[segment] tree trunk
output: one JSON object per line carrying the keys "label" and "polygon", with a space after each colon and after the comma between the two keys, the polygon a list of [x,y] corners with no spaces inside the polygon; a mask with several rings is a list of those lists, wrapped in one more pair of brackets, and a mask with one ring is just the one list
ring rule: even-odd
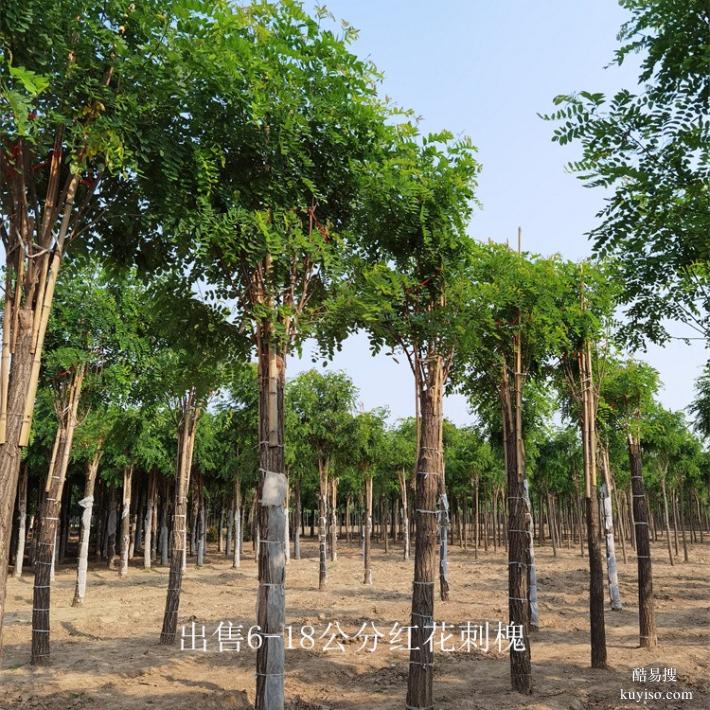
{"label": "tree trunk", "polygon": [[164,490],[164,494],[161,507],[160,541],[161,566],[167,566],[169,563],[169,511],[170,505],[168,497],[168,487],[166,482]]}
{"label": "tree trunk", "polygon": [[295,520],[294,531],[294,559],[299,560],[301,559],[301,518],[302,514],[301,501],[301,481],[300,477],[296,479],[295,486],[295,512],[294,516]]}
{"label": "tree trunk", "polygon": [[86,591],[89,546],[95,482],[102,451],[98,450],[94,455],[87,466],[84,496],[79,503],[83,510],[81,520],[81,526],[75,590],[72,606],[80,606],[83,602]]}
{"label": "tree trunk", "polygon": [[473,477],[474,499],[474,508],[475,524],[474,547],[474,559],[478,560],[478,554],[480,543],[480,504],[479,500],[480,478],[478,474]]}
{"label": "tree trunk", "polygon": [[143,543],[144,531],[144,521],[145,517],[143,513],[143,508],[146,507],[146,495],[145,486],[140,485],[139,489],[139,493],[132,518],[131,537],[131,547],[129,553],[129,558],[133,559],[140,550]]}
{"label": "tree trunk", "polygon": [[548,493],[546,497],[547,509],[547,519],[551,542],[553,550],[553,556],[557,557],[557,539],[553,517],[552,496]]}
{"label": "tree trunk", "polygon": [[383,517],[382,521],[384,542],[384,549],[385,553],[389,553],[390,530],[389,511],[390,513],[389,501],[382,495],[382,505],[381,505]]}
{"label": "tree trunk", "polygon": [[633,550],[636,550],[636,531],[635,510],[633,494],[633,482],[631,482],[629,488],[626,490],[627,506],[629,518],[629,525],[631,546]]}
{"label": "tree trunk", "polygon": [[144,563],[144,569],[150,569],[152,565],[153,541],[153,524],[157,482],[157,475],[155,471],[150,471],[149,476],[146,505],[144,526],[144,539],[143,543]]}
{"label": "tree trunk", "polygon": [[591,657],[591,667],[596,668],[606,668],[607,657],[604,610],[604,590],[600,540],[599,512],[597,486],[597,440],[596,431],[597,397],[594,387],[591,348],[586,342],[583,350],[578,353],[579,377],[581,397],[581,416],[580,420],[585,478],[585,505],[587,528],[587,542],[589,557],[589,594]]}
{"label": "tree trunk", "polygon": [[410,556],[410,537],[409,514],[407,495],[407,482],[405,470],[401,469],[398,474],[402,507],[403,546],[403,559],[408,560]]}
{"label": "tree trunk", "polygon": [[447,601],[449,597],[448,566],[448,539],[449,517],[449,505],[446,492],[444,490],[439,497],[438,521],[439,527],[439,565],[440,597],[441,601]]}
{"label": "tree trunk", "polygon": [[259,582],[257,604],[257,624],[260,630],[261,642],[256,655],[256,710],[282,710],[284,706],[284,642],[283,635],[285,620],[285,529],[287,524],[285,509],[288,481],[284,463],[284,399],[285,365],[284,353],[276,352],[274,344],[268,340],[269,334],[261,330],[258,339],[259,371],[259,418],[260,464],[261,474],[258,489],[260,508]]}
{"label": "tree trunk", "polygon": [[[432,632],[434,621],[434,581],[435,547],[437,515],[436,502],[440,487],[443,459],[441,448],[443,420],[443,399],[444,371],[442,359],[438,356],[429,358],[424,375],[417,377],[417,398],[421,420],[416,473],[415,518],[415,558],[411,618],[411,645],[406,706],[413,708],[433,708],[433,646],[426,642]],[[420,364],[416,362],[415,366],[418,373]]]}
{"label": "tree trunk", "polygon": [[351,518],[351,498],[349,494],[346,498],[345,521],[345,529],[346,540],[349,545],[352,541],[351,526],[352,523]]}
{"label": "tree trunk", "polygon": [[117,520],[117,512],[116,489],[114,485],[110,485],[109,508],[107,522],[107,532],[106,551],[107,567],[112,570],[115,566],[116,548]]}
{"label": "tree trunk", "polygon": [[372,516],[373,508],[373,481],[371,476],[366,473],[365,478],[365,491],[366,519],[365,519],[363,559],[364,563],[364,571],[363,584],[372,585],[371,556]]}
{"label": "tree trunk", "polygon": [[669,513],[668,500],[665,477],[665,471],[663,471],[661,477],[661,487],[663,499],[664,511],[664,523],[667,546],[670,565],[674,566],[674,559],[672,551],[669,517]]}
{"label": "tree trunk", "polygon": [[626,544],[625,545],[626,533],[624,519],[622,512],[621,501],[626,499],[619,496],[617,489],[613,489],[613,496],[616,502],[617,518],[619,526],[619,536],[621,544],[623,561],[625,565],[627,563]]}
{"label": "tree trunk", "polygon": [[674,540],[675,556],[679,556],[679,546],[678,525],[677,502],[677,494],[675,490],[672,490],[671,495],[671,503],[673,515]]}
{"label": "tree trunk", "polygon": [[132,483],[133,465],[124,467],[123,478],[123,494],[121,518],[121,566],[118,574],[122,577],[127,576],[130,551],[130,513],[132,489]]}
{"label": "tree trunk", "polygon": [[182,398],[178,434],[178,449],[171,543],[171,555],[167,595],[160,640],[161,644],[173,644],[175,639],[180,598],[186,537],[187,500],[189,488],[192,459],[197,423],[199,418],[200,410],[194,389],[190,389]]}
{"label": "tree trunk", "polygon": [[71,381],[64,393],[52,457],[50,463],[45,489],[46,494],[42,502],[41,519],[35,563],[35,575],[33,595],[31,664],[36,665],[46,663],[50,654],[50,627],[49,622],[51,569],[53,565],[55,549],[58,517],[61,509],[62,495],[71,449],[84,375],[84,366],[79,366],[72,375]]}
{"label": "tree trunk", "polygon": [[241,563],[242,531],[242,511],[243,505],[241,493],[241,483],[239,473],[237,473],[234,482],[234,498],[235,502],[234,513],[234,520],[235,534],[233,556],[233,568],[239,568]]}
{"label": "tree trunk", "polygon": [[[684,562],[689,562],[688,553],[688,549],[686,536],[684,512],[683,511],[683,498],[684,498],[682,485],[679,492],[679,501],[678,505],[679,509],[679,514],[682,538],[683,549],[684,555]],[[689,510],[691,519],[692,519],[692,512]]]}
{"label": "tree trunk", "polygon": [[657,644],[655,612],[655,604],[653,593],[652,567],[648,523],[648,511],[645,498],[641,459],[641,449],[639,440],[629,433],[628,440],[628,448],[631,472],[631,481],[633,492],[633,515],[635,522],[635,535],[637,551],[638,577],[639,611],[640,646],[653,649]]}
{"label": "tree trunk", "polygon": [[[55,286],[79,177],[71,176],[62,192],[63,200],[57,200],[60,186],[61,137],[58,133],[55,141],[41,228],[32,233],[26,209],[26,194],[24,186],[15,192],[24,203],[14,206],[25,215],[21,225],[13,219],[9,229],[12,248],[5,248],[6,263],[2,335],[2,353],[0,357],[0,653],[2,649],[2,625],[5,614],[5,601],[13,509],[16,497],[22,449],[28,444],[37,389],[45,334],[51,308]],[[61,224],[55,230],[55,220],[49,217],[62,216]],[[35,253],[36,244],[41,250]]]}
{"label": "tree trunk", "polygon": [[329,507],[330,517],[330,557],[331,561],[337,561],[337,487],[338,481],[336,477],[332,476],[329,481],[330,495],[330,503]]}
{"label": "tree trunk", "polygon": [[617,611],[622,610],[616,562],[614,534],[613,530],[611,498],[608,491],[606,481],[601,487],[602,513],[604,524],[607,569],[607,573],[611,607],[612,610]]}
{"label": "tree trunk", "polygon": [[203,476],[201,473],[197,479],[197,497],[198,501],[197,530],[197,555],[196,566],[201,568],[204,564],[204,560],[206,539],[205,509],[204,484]]}
{"label": "tree trunk", "polygon": [[22,575],[23,568],[26,537],[27,501],[27,493],[29,473],[27,463],[21,467],[18,494],[18,531],[17,546],[15,558],[14,577],[19,579]]}
{"label": "tree trunk", "polygon": [[527,477],[523,481],[523,499],[525,506],[526,527],[528,531],[528,545],[526,559],[527,566],[528,606],[528,623],[530,632],[539,630],[539,611],[537,597],[537,582],[536,567],[534,547],[534,531],[533,516],[529,493],[529,487]]}
{"label": "tree trunk", "polygon": [[[508,579],[509,617],[510,623],[520,625],[522,629],[522,649],[510,646],[510,672],[512,689],[520,693],[529,695],[532,691],[532,682],[529,634],[530,621],[528,613],[530,602],[527,589],[529,548],[528,539],[530,532],[527,519],[525,500],[525,464],[522,434],[522,377],[517,357],[512,388],[507,363],[502,362],[502,379],[499,391],[501,402],[505,467],[507,472],[508,544]],[[518,349],[516,335],[516,354]]]}
{"label": "tree trunk", "polygon": [[328,475],[326,462],[319,456],[319,525],[318,529],[319,549],[319,591],[325,590],[327,579],[327,514],[328,492]]}

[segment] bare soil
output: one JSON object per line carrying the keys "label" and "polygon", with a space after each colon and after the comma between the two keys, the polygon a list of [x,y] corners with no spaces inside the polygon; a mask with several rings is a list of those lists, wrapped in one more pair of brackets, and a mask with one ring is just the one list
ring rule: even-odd
{"label": "bare soil", "polygon": [[[659,646],[651,651],[638,648],[636,558],[618,564],[624,611],[606,613],[609,670],[589,669],[588,565],[576,549],[562,548],[554,558],[550,547],[537,550],[541,629],[532,635],[534,694],[526,698],[509,690],[509,659],[495,647],[495,629],[507,616],[507,563],[504,551],[481,553],[476,561],[472,552],[452,546],[450,557],[451,601],[436,604],[436,621],[457,625],[469,622],[491,624],[490,652],[435,651],[435,709],[557,709],[658,707],[663,708],[710,708],[710,544],[691,546],[691,561],[670,566],[662,541],[653,548]],[[207,651],[182,650],[158,644],[167,585],[167,568],[141,569],[142,559],[134,559],[127,579],[102,566],[90,567],[86,602],[81,608],[71,608],[75,576],[73,565],[59,567],[52,593],[51,663],[43,667],[30,666],[32,575],[9,580],[4,653],[0,675],[0,709],[28,708],[126,710],[210,710],[251,707],[254,699],[255,652],[243,644],[239,652],[218,649],[218,638],[212,635],[220,621],[244,625],[244,636],[255,617],[256,567],[247,542],[241,569],[232,569],[230,561],[213,550],[200,570],[191,561],[185,574],[179,623],[206,627]],[[373,586],[362,585],[362,560],[358,547],[340,541],[337,562],[329,562],[327,591],[318,593],[318,560],[316,543],[305,540],[303,560],[290,560],[287,575],[287,622],[294,626],[294,643],[299,645],[301,624],[313,625],[318,637],[335,620],[348,636],[370,620],[384,635],[374,653],[358,649],[363,640],[343,642],[343,651],[323,649],[328,638],[317,639],[314,650],[287,650],[287,703],[291,710],[403,708],[409,655],[388,647],[392,623],[408,624],[413,563],[402,561],[399,546],[385,555],[381,545],[373,545]],[[621,691],[692,691],[693,700],[622,701]],[[677,682],[632,681],[632,670],[677,668]],[[461,644],[456,628],[451,643]]]}

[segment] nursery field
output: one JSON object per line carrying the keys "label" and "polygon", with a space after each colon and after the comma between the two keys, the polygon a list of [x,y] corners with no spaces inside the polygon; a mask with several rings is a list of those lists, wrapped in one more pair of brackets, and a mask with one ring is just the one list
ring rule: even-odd
{"label": "nursery field", "polygon": [[[474,553],[452,545],[450,552],[451,601],[435,604],[435,620],[454,625],[490,623],[490,650],[462,650],[459,629],[445,645],[459,649],[446,653],[435,642],[434,707],[443,709],[510,708],[566,709],[639,707],[645,703],[621,699],[620,691],[684,693],[687,699],[647,701],[645,707],[710,708],[710,544],[692,546],[690,563],[669,564],[662,539],[652,546],[659,647],[649,650],[638,648],[636,561],[633,552],[619,570],[623,611],[605,613],[609,670],[589,668],[588,566],[577,550],[562,548],[555,558],[548,546],[537,551],[540,630],[532,635],[533,695],[527,698],[510,690],[508,653],[499,651],[495,642],[497,623],[507,619],[506,556],[504,550]],[[58,568],[52,599],[52,658],[48,666],[30,666],[32,576],[9,580],[0,704],[2,710],[18,708],[135,710],[145,708],[204,710],[253,707],[255,653],[246,644],[247,629],[253,622],[257,574],[250,548],[247,544],[240,570],[211,547],[201,569],[189,563],[183,580],[179,624],[187,624],[186,647],[192,644],[190,621],[195,620],[197,635],[205,625],[206,651],[158,645],[169,569],[131,567],[126,579],[102,565],[89,567],[87,597],[82,607],[71,608],[76,573],[74,565]],[[295,710],[401,708],[407,680],[408,653],[389,646],[392,623],[408,624],[411,601],[412,562],[402,561],[400,546],[386,554],[379,545],[372,552],[373,586],[362,585],[362,560],[358,546],[341,541],[337,561],[330,564],[327,590],[318,592],[318,543],[305,539],[302,560],[291,560],[287,567],[286,623],[292,625],[294,646],[300,644],[302,624],[314,627],[315,649],[286,651],[286,704]],[[383,635],[374,652],[360,640],[341,639],[342,648],[323,649],[330,637],[318,638],[335,620],[350,638],[370,620]],[[218,647],[217,625],[229,621],[243,625],[245,639],[239,652]],[[635,668],[646,668],[646,682],[631,679]],[[662,676],[664,669],[676,669],[676,682]],[[653,669],[659,669],[661,680],[654,680]]]}

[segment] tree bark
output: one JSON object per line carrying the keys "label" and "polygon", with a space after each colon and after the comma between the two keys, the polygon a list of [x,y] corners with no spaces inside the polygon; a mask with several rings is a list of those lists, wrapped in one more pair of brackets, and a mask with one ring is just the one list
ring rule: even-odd
{"label": "tree bark", "polygon": [[528,539],[530,532],[527,521],[525,498],[525,465],[522,435],[522,377],[519,373],[520,368],[516,365],[512,387],[507,363],[503,361],[500,394],[503,428],[504,455],[507,478],[508,538],[508,583],[509,617],[510,623],[521,625],[523,649],[510,648],[510,672],[512,689],[522,694],[532,694],[531,652],[528,632],[530,621],[528,612],[530,602],[527,589],[529,548]]}
{"label": "tree bark", "polygon": [[295,511],[294,516],[295,520],[294,531],[294,559],[299,560],[301,559],[301,518],[302,514],[301,499],[301,480],[300,477],[295,480]]}
{"label": "tree bark", "polygon": [[663,499],[664,511],[664,523],[669,561],[672,567],[674,564],[674,559],[672,549],[669,516],[669,511],[668,500],[665,477],[665,471],[663,471],[661,475],[661,487]]}
{"label": "tree bark", "polygon": [[327,514],[328,492],[328,478],[327,463],[319,456],[319,525],[318,529],[319,549],[319,591],[325,590],[327,581]]}
{"label": "tree bark", "polygon": [[116,487],[112,484],[110,485],[109,506],[107,521],[107,534],[106,551],[107,567],[112,570],[115,566],[116,548],[117,522],[117,512]]}
{"label": "tree bark", "polygon": [[478,560],[478,554],[480,543],[480,505],[479,498],[480,478],[478,474],[473,477],[474,499],[474,518],[475,522],[474,549],[474,559]]}
{"label": "tree bark", "polygon": [[[23,309],[18,313],[16,344],[11,369],[4,377],[10,380],[5,386],[6,379],[0,381],[2,388],[0,396],[5,396],[7,402],[5,440],[0,447],[0,652],[2,649],[2,622],[4,617],[6,586],[9,558],[9,545],[11,533],[12,511],[14,506],[19,473],[22,447],[20,443],[21,429],[30,382],[32,367],[32,331],[33,313],[31,309]],[[7,367],[5,357],[5,333],[10,331],[3,327],[3,367]],[[10,313],[10,309],[6,308],[4,310]]]}
{"label": "tree bark", "polygon": [[87,465],[84,496],[79,503],[83,510],[81,520],[81,527],[77,568],[77,574],[74,597],[71,606],[80,606],[83,602],[86,592],[88,557],[95,482],[102,451],[98,450],[90,460]]}
{"label": "tree bark", "polygon": [[335,476],[331,476],[329,481],[330,493],[330,503],[329,507],[330,517],[330,561],[337,561],[337,490],[338,480]]}
{"label": "tree bark", "polygon": [[27,493],[29,472],[26,464],[21,467],[18,494],[18,529],[17,546],[15,558],[14,577],[19,579],[22,575],[24,560],[24,556],[26,537],[27,503]]}
{"label": "tree bark", "polygon": [[601,487],[602,513],[604,524],[605,546],[606,551],[607,573],[611,609],[615,611],[622,611],[615,552],[615,546],[613,526],[611,497],[605,481]]}
{"label": "tree bark", "polygon": [[[415,557],[411,615],[411,646],[406,705],[411,708],[433,708],[433,647],[427,641],[432,632],[434,621],[434,576],[437,512],[436,506],[443,461],[441,449],[443,418],[443,401],[444,369],[441,357],[432,355],[422,373],[417,379],[417,400],[421,420],[416,473],[415,518]],[[420,363],[415,361],[415,372],[419,373]]]}
{"label": "tree bark", "polygon": [[407,482],[405,470],[401,469],[398,474],[402,507],[403,550],[403,559],[408,560],[410,556],[410,537],[409,514],[407,495]]}
{"label": "tree bark", "polygon": [[79,403],[85,371],[83,365],[74,370],[71,380],[62,396],[59,407],[59,418],[53,453],[50,463],[45,489],[46,494],[42,502],[41,518],[35,562],[35,574],[33,596],[31,664],[36,665],[47,663],[50,653],[50,592],[51,570],[54,559],[58,518],[61,508],[63,490],[76,423]]}
{"label": "tree bark", "polygon": [[242,501],[240,476],[238,472],[234,481],[234,498],[235,502],[234,511],[234,526],[235,530],[233,556],[233,568],[239,568],[241,563],[242,531],[242,509],[243,505]]}
{"label": "tree bark", "polygon": [[197,528],[197,555],[196,566],[201,568],[204,564],[204,560],[206,539],[205,509],[204,484],[203,474],[200,474],[197,479],[197,497],[198,501]]}
{"label": "tree bark", "polygon": [[169,645],[174,643],[176,634],[183,569],[183,555],[185,551],[187,503],[193,452],[197,423],[199,418],[200,410],[194,389],[190,389],[182,398],[178,434],[178,451],[171,542],[171,558],[166,603],[160,640],[161,644]]}
{"label": "tree bark", "polygon": [[448,539],[449,517],[449,505],[447,495],[445,490],[439,495],[438,525],[439,523],[439,567],[440,597],[441,601],[447,601],[449,598],[448,565]]}
{"label": "tree bark", "polygon": [[150,471],[149,476],[144,526],[144,541],[143,545],[144,561],[144,569],[150,569],[152,565],[153,543],[153,524],[155,509],[155,503],[157,483],[157,475],[155,471]]}
{"label": "tree bark", "polygon": [[276,351],[276,346],[269,338],[269,333],[262,330],[258,336],[259,374],[260,383],[259,402],[260,477],[259,488],[260,536],[258,577],[257,620],[262,642],[256,653],[256,710],[282,710],[284,706],[284,664],[285,660],[283,635],[285,619],[285,528],[287,524],[285,509],[288,481],[284,461],[284,409],[285,353]]}
{"label": "tree bark", "polygon": [[523,482],[523,498],[525,505],[526,527],[528,531],[528,546],[526,558],[527,567],[528,603],[528,620],[529,630],[536,631],[539,629],[539,610],[537,598],[537,584],[536,565],[534,547],[534,528],[532,507],[530,501],[528,481],[526,477]]}
{"label": "tree bark", "polygon": [[371,554],[372,519],[373,505],[373,481],[371,476],[366,473],[364,482],[365,486],[365,497],[366,513],[364,535],[364,546],[363,553],[364,571],[363,584],[372,585]]}
{"label": "tree bark", "polygon": [[653,595],[653,582],[648,520],[648,511],[645,496],[642,470],[640,441],[629,433],[628,438],[628,449],[631,472],[631,482],[633,493],[633,516],[635,523],[635,537],[637,551],[640,647],[653,648],[657,645],[655,611],[655,603]]}
{"label": "tree bark", "polygon": [[123,491],[121,521],[121,566],[118,574],[122,577],[128,575],[128,565],[130,554],[130,544],[131,540],[130,531],[130,513],[132,489],[132,485],[133,465],[124,466],[123,479]]}
{"label": "tree bark", "polygon": [[20,169],[15,171],[0,154],[0,170],[5,176],[14,175],[22,182],[13,186],[8,204],[9,229],[5,249],[5,276],[2,348],[0,359],[0,653],[2,649],[2,625],[5,613],[5,601],[13,509],[16,496],[22,448],[28,445],[39,376],[44,340],[66,236],[70,229],[75,196],[80,177],[71,170],[65,182],[61,179],[63,155],[62,145],[63,127],[57,127],[49,167],[46,192],[43,200],[41,221],[31,219],[28,211],[27,176],[31,169],[31,152],[26,141],[20,138],[15,143]]}
{"label": "tree bark", "polygon": [[[685,519],[683,509],[683,502],[684,497],[683,492],[683,486],[681,485],[679,492],[679,500],[678,505],[683,548],[684,556],[684,562],[689,562],[688,553],[688,548],[686,536],[685,523]],[[692,511],[689,510],[691,519],[692,519]]]}
{"label": "tree bark", "polygon": [[591,348],[587,342],[584,347],[578,354],[579,376],[581,397],[581,416],[580,420],[585,478],[585,506],[587,529],[587,543],[589,559],[589,595],[591,655],[591,667],[596,668],[606,668],[607,658],[604,611],[604,588],[601,556],[599,514],[597,487],[597,464],[596,460],[597,446],[596,425],[597,397],[594,389]]}

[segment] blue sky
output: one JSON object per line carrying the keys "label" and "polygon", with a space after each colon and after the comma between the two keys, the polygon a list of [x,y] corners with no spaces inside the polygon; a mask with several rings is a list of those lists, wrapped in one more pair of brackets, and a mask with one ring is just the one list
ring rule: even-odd
{"label": "blue sky", "polygon": [[[449,130],[472,137],[483,167],[478,192],[483,207],[474,213],[469,232],[478,239],[514,240],[518,224],[523,228],[523,245],[526,250],[546,254],[557,252],[573,260],[589,255],[591,246],[584,235],[595,223],[595,215],[602,204],[603,194],[583,188],[576,178],[564,172],[564,163],[577,157],[573,148],[563,149],[550,141],[552,126],[536,116],[551,109],[553,96],[583,89],[608,92],[636,85],[636,62],[607,68],[617,44],[616,34],[627,14],[612,0],[331,0],[326,6],[338,18],[344,18],[361,31],[354,51],[373,60],[384,74],[383,92],[401,106],[413,109],[422,119],[422,131]],[[404,362],[399,366],[386,356],[370,357],[366,335],[352,337],[329,367],[346,370],[357,384],[364,407],[389,406],[394,419],[413,413],[413,376]],[[659,370],[664,386],[660,399],[673,410],[686,407],[692,398],[694,379],[699,375],[707,355],[700,341],[688,346],[676,341],[662,349],[651,345],[644,357]],[[464,398],[456,396],[447,399],[446,415],[459,425],[472,421]],[[292,358],[288,365],[289,377],[312,366],[307,347],[303,358]],[[672,327],[674,334],[687,334],[680,325]]]}

